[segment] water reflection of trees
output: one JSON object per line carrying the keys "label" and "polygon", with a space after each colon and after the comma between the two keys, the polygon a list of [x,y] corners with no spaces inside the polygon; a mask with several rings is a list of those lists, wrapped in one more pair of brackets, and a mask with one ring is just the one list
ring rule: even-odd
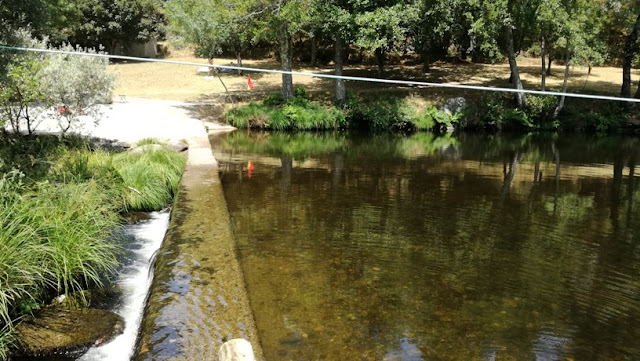
{"label": "water reflection of trees", "polygon": [[[278,141],[299,153],[286,153],[269,144],[264,156],[296,158],[314,157],[325,166],[303,171],[295,167],[261,166],[259,176],[248,182],[225,181],[225,190],[243,254],[253,254],[244,265],[250,285],[263,283],[258,299],[266,309],[270,295],[276,295],[280,306],[310,336],[302,343],[319,347],[330,359],[360,357],[365,353],[376,359],[397,349],[405,341],[417,345],[424,358],[457,359],[479,359],[491,356],[527,359],[544,352],[577,359],[624,359],[640,352],[639,335],[640,260],[638,203],[640,196],[634,172],[639,143],[633,138],[580,138],[572,142],[557,136],[500,137],[494,136],[453,138],[444,145],[437,137],[404,138],[384,135],[370,140],[340,135],[325,150],[316,144],[301,146],[292,135]],[[610,177],[562,173],[563,166],[594,163],[614,164]],[[465,171],[464,167],[441,168],[442,162],[450,159],[480,163],[484,173]],[[270,268],[284,267],[294,277],[273,279]],[[514,180],[523,169],[533,169],[533,175],[518,179],[522,186],[513,189]],[[301,346],[287,351],[292,358],[305,358]],[[284,347],[278,337],[273,335],[275,347]],[[293,287],[303,296],[286,294]]]}

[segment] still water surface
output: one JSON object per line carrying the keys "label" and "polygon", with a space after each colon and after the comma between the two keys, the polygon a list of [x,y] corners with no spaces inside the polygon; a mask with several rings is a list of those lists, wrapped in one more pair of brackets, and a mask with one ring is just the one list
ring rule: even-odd
{"label": "still water surface", "polygon": [[640,360],[640,178],[633,171],[640,154],[640,139],[631,137],[447,135],[440,137],[425,133],[408,136],[381,135],[364,137],[341,134],[291,134],[235,132],[211,139],[221,167],[222,180],[263,348],[269,360]]}

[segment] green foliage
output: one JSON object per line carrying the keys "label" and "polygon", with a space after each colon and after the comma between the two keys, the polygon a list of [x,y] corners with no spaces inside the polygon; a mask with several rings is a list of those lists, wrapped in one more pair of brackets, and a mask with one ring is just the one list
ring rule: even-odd
{"label": "green foliage", "polygon": [[76,0],[76,6],[80,16],[66,25],[70,28],[71,35],[68,40],[74,44],[79,44],[84,47],[97,49],[104,47],[111,53],[116,52],[116,45],[121,42],[125,47],[137,42],[145,42],[153,37],[158,38],[163,35],[161,5],[157,0]]}
{"label": "green foliage", "polygon": [[251,102],[246,106],[239,107],[231,109],[226,115],[228,123],[237,128],[245,129],[246,128],[264,128],[268,122],[269,123],[272,110],[276,105],[275,101],[276,97],[267,98],[269,105],[259,105],[255,102]]}
{"label": "green foliage", "polygon": [[165,5],[169,28],[172,33],[195,47],[196,54],[203,57],[210,58],[223,52],[230,52],[236,54],[247,52],[251,46],[257,42],[263,31],[260,27],[261,16],[265,17],[264,8],[269,4],[258,0],[234,1],[210,0],[168,0]]}
{"label": "green foliage", "polygon": [[558,120],[553,118],[555,110],[558,105],[558,97],[552,96],[541,96],[527,95],[527,100],[528,106],[524,111],[531,123],[531,127],[542,130],[556,130],[560,125]]}
{"label": "green foliage", "polygon": [[582,104],[568,105],[564,114],[561,118],[563,129],[586,131],[593,132],[611,132],[623,128],[629,124],[629,114],[617,104],[596,104],[597,109],[589,109],[589,106]]}
{"label": "green foliage", "polygon": [[8,65],[5,79],[0,84],[0,130],[8,123],[12,131],[16,133],[21,133],[25,129],[31,135],[35,130],[39,116],[42,110],[42,105],[48,101],[46,95],[41,86],[43,64],[38,60],[31,58],[26,58],[20,63],[16,63]]}
{"label": "green foliage", "polygon": [[57,183],[41,182],[32,187],[25,188],[17,172],[0,179],[0,200],[2,204],[0,211],[0,245],[3,251],[0,256],[0,326],[11,328],[14,319],[26,310],[24,306],[31,308],[51,291],[58,293],[70,293],[91,285],[100,285],[106,277],[113,273],[117,264],[116,255],[118,248],[109,235],[119,223],[118,204],[96,181],[76,183]]}
{"label": "green foliage", "polygon": [[446,114],[434,106],[428,106],[421,109],[409,99],[402,99],[394,97],[390,97],[382,100],[377,100],[368,104],[364,104],[357,96],[350,94],[344,108],[347,114],[347,119],[350,128],[360,129],[364,129],[376,132],[391,130],[395,130],[403,132],[410,132],[414,130],[430,130],[439,131],[457,123],[459,116]]}
{"label": "green foliage", "polygon": [[0,143],[0,164],[3,175],[0,180],[0,287],[0,358],[5,357],[6,349],[13,340],[12,331],[15,320],[24,314],[30,312],[49,299],[52,294],[71,293],[102,284],[115,270],[119,248],[117,240],[113,238],[113,232],[122,222],[121,213],[126,210],[157,210],[163,208],[175,192],[185,163],[184,156],[167,149],[151,147],[149,151],[124,153],[116,155],[103,151],[91,149],[91,143],[84,138],[72,137],[39,136],[34,138],[4,137]]}
{"label": "green foliage", "polygon": [[297,87],[292,98],[285,100],[279,95],[271,95],[264,100],[261,105],[252,102],[245,106],[232,109],[226,114],[227,121],[232,125],[238,128],[261,128],[273,130],[309,130],[340,129],[346,127],[346,121],[344,113],[334,107],[326,107],[314,102],[309,101],[307,89],[301,87]]}
{"label": "green foliage", "polygon": [[125,202],[126,209],[133,211],[150,211],[162,209],[169,203],[177,191],[180,179],[186,163],[184,156],[166,148],[157,149],[153,147],[143,148],[139,151],[130,151],[114,156],[113,165],[122,179],[124,184],[128,189]]}
{"label": "green foliage", "polygon": [[[42,91],[54,104],[56,108],[56,115],[61,132],[66,132],[71,129],[76,129],[82,125],[78,120],[80,115],[90,115],[99,120],[99,105],[110,103],[113,89],[115,76],[107,71],[108,59],[84,56],[72,56],[55,54],[49,56],[47,65],[42,71]],[[93,49],[74,48],[69,45],[64,45],[60,49],[66,51],[96,53]]]}

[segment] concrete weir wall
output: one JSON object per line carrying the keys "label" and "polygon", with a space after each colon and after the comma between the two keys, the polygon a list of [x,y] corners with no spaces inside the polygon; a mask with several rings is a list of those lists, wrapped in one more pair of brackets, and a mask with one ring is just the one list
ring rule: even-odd
{"label": "concrete weir wall", "polygon": [[245,283],[238,260],[228,212],[219,178],[217,162],[213,156],[207,135],[203,127],[202,135],[188,139],[190,145],[188,163],[181,182],[179,193],[175,202],[170,226],[155,263],[155,274],[141,328],[135,360],[218,360],[218,350],[223,343],[232,339],[243,338],[249,341],[253,348],[256,360],[264,360],[253,315],[249,302]]}

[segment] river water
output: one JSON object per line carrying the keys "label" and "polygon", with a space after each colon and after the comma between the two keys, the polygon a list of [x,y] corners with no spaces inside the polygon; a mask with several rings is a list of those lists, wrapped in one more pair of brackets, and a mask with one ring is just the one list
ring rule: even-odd
{"label": "river water", "polygon": [[125,320],[125,328],[123,333],[108,343],[99,347],[89,348],[91,349],[77,360],[82,361],[121,361],[128,360],[132,357],[147,297],[153,274],[150,268],[154,253],[160,248],[169,224],[170,212],[166,211],[150,213],[148,219],[135,223],[127,225],[124,232],[123,253],[122,264],[115,285],[121,292],[121,296],[118,302],[112,304],[109,310],[120,315]]}
{"label": "river water", "polygon": [[268,360],[636,360],[640,357],[640,188],[634,165],[640,157],[640,140],[636,137],[543,135],[434,135],[426,132],[408,136],[387,135],[360,136],[341,133],[299,134],[236,132],[212,138],[241,260],[264,351]]}

